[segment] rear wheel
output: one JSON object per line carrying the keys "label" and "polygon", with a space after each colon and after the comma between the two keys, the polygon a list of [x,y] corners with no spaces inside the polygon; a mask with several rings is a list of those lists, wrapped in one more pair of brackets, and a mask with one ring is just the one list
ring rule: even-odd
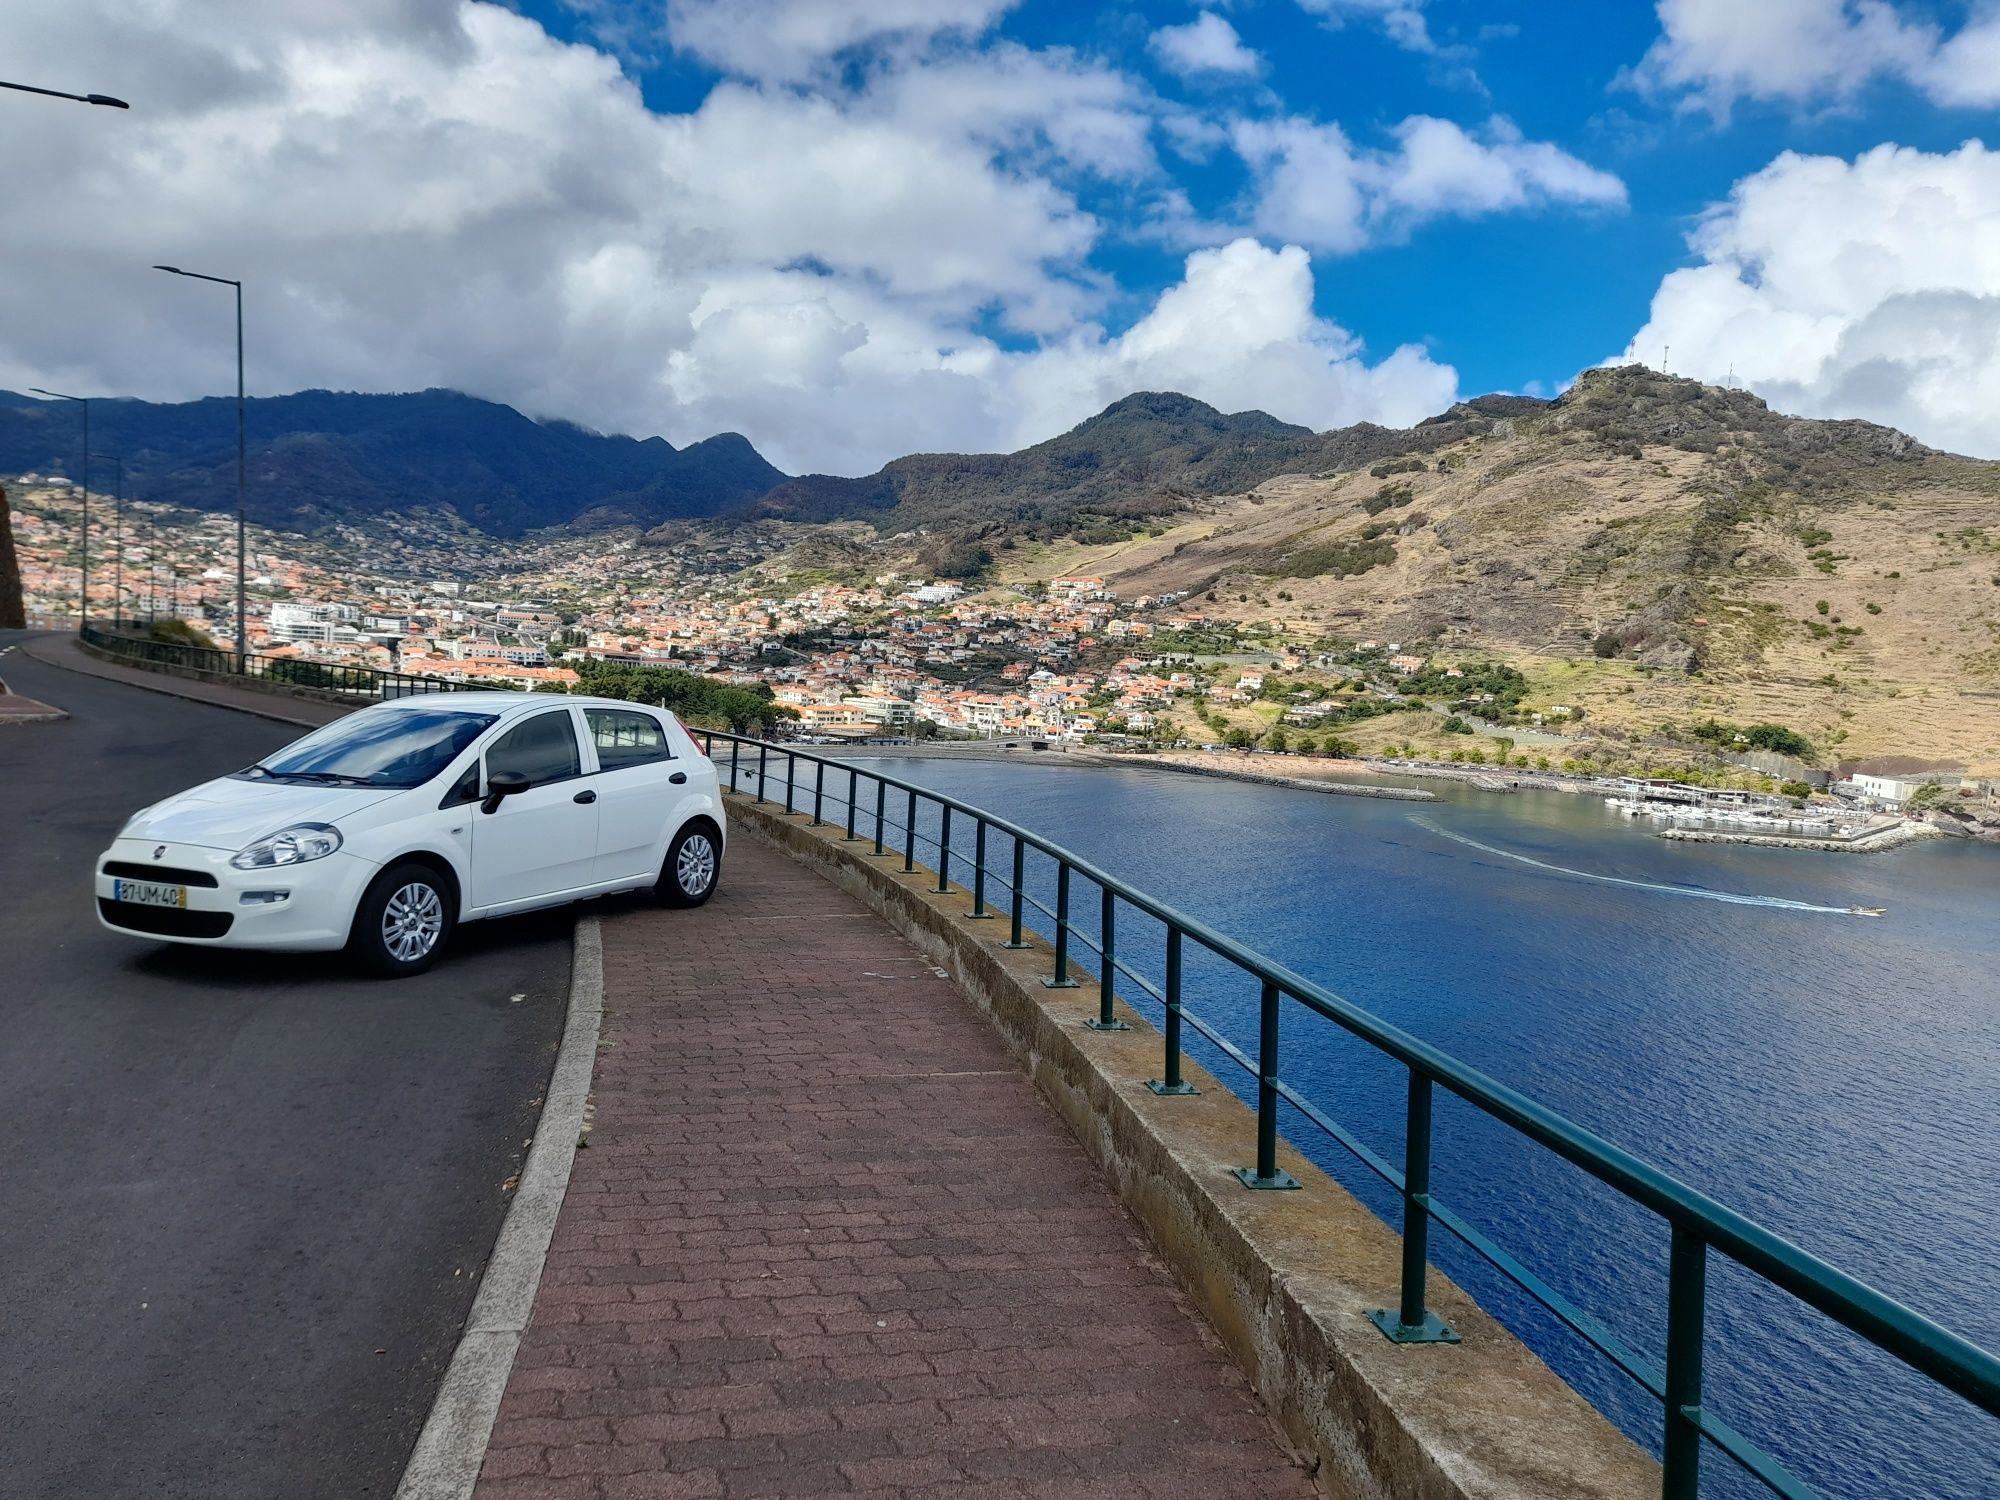
{"label": "rear wheel", "polygon": [[670,844],[656,891],[665,904],[680,907],[694,907],[704,904],[713,892],[719,876],[721,858],[720,841],[708,824],[697,821],[683,827]]}
{"label": "rear wheel", "polygon": [[426,865],[404,862],[385,871],[368,887],[359,904],[349,946],[362,965],[383,976],[398,977],[424,972],[435,960],[454,925],[448,884]]}

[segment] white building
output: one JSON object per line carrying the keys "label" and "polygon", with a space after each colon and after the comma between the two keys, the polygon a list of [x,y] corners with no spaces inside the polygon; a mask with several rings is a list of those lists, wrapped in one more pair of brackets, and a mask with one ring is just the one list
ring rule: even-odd
{"label": "white building", "polygon": [[357,618],[358,612],[350,606],[334,604],[306,604],[287,602],[276,602],[271,605],[268,624],[272,640],[280,642],[314,641],[326,642],[334,639],[338,630]]}

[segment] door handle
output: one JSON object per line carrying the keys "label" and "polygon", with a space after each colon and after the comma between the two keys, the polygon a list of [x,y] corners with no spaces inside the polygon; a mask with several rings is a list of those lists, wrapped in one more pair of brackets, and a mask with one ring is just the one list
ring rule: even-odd
{"label": "door handle", "polygon": [[575,794],[572,801],[578,804],[588,804],[596,802],[597,793],[593,790],[584,790]]}
{"label": "door handle", "polygon": [[686,773],[677,771],[670,775],[669,782],[676,785],[685,784],[687,779]]}

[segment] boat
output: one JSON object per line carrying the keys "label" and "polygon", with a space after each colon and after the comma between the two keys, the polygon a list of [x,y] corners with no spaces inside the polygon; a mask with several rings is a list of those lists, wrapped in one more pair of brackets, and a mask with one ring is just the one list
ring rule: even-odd
{"label": "boat", "polygon": [[1880,917],[1885,913],[1886,907],[1872,907],[1855,905],[1849,908],[1850,914],[1873,917]]}

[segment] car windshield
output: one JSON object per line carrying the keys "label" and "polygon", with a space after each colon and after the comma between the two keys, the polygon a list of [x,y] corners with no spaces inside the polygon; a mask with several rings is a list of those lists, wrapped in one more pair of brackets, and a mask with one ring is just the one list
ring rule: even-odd
{"label": "car windshield", "polygon": [[423,706],[364,710],[318,730],[237,775],[241,779],[401,788],[417,787],[443,771],[498,716],[442,707]]}

